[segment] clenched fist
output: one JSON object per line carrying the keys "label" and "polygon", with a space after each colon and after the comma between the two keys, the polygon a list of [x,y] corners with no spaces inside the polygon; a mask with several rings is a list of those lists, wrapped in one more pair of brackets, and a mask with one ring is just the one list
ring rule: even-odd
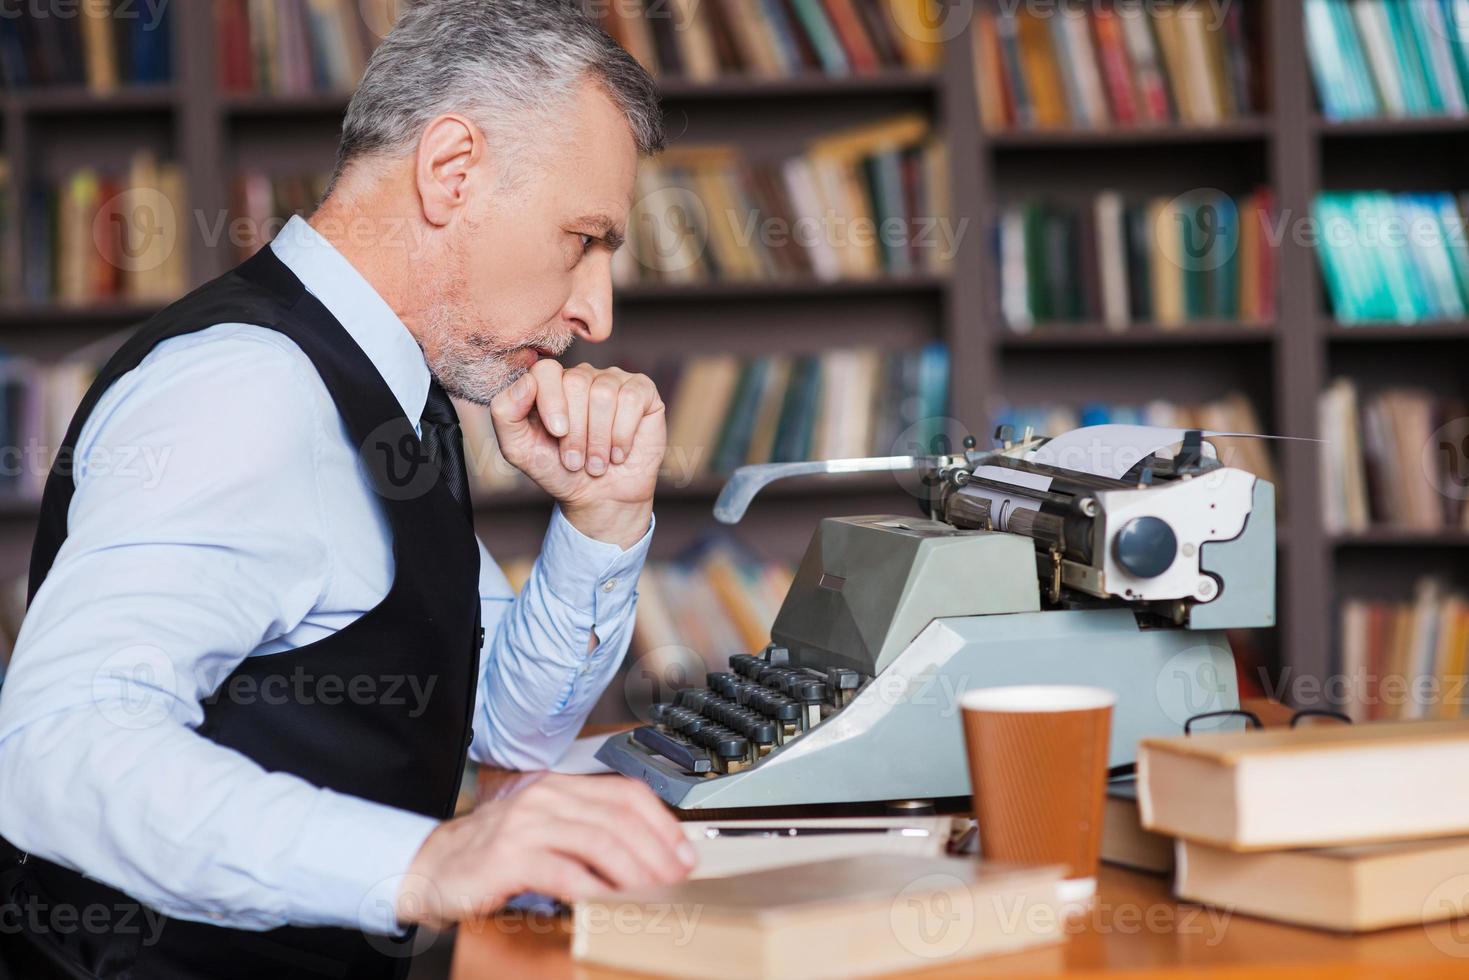
{"label": "clenched fist", "polygon": [[584,363],[568,370],[554,360],[544,359],[491,403],[491,414],[501,451],[506,459],[559,502],[566,517],[583,535],[627,548],[639,541],[647,531],[658,473],[666,447],[665,406],[650,378],[615,368],[598,369]]}

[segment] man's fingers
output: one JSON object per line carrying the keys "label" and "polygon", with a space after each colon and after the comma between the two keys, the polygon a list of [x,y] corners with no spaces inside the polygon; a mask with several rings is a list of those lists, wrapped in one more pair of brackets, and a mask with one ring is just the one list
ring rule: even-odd
{"label": "man's fingers", "polygon": [[591,384],[589,373],[578,368],[562,373],[561,385],[567,411],[568,429],[560,444],[563,465],[569,470],[576,471],[583,469],[586,458],[587,418],[587,407]]}
{"label": "man's fingers", "polygon": [[612,432],[618,409],[620,392],[623,386],[622,380],[611,372],[603,372],[598,374],[591,384],[588,401],[587,444],[587,472],[593,476],[600,476],[606,472],[612,446]]}
{"label": "man's fingers", "polygon": [[685,878],[689,870],[673,849],[668,847],[653,829],[637,818],[608,819],[606,814],[599,815],[598,819],[584,818],[566,814],[560,832],[571,838],[596,842],[600,834],[609,834],[615,847],[622,849],[636,866],[635,871],[653,883],[673,883]]}
{"label": "man's fingers", "polygon": [[621,464],[629,457],[636,442],[636,434],[643,418],[659,400],[651,380],[639,375],[631,378],[623,385],[618,397],[616,416],[612,429],[610,458],[612,463]]}
{"label": "man's fingers", "polygon": [[528,373],[494,398],[490,405],[492,418],[497,424],[513,428],[523,424],[537,403],[538,391],[538,380]]}
{"label": "man's fingers", "polygon": [[582,860],[553,851],[538,851],[531,858],[532,870],[529,875],[528,888],[538,893],[546,894],[564,901],[571,901],[614,890],[612,883],[598,876]]}
{"label": "man's fingers", "polygon": [[623,810],[648,825],[666,846],[678,853],[685,863],[691,865],[693,852],[678,821],[656,795],[641,783],[619,776],[568,776],[556,783],[556,788],[581,799],[592,812],[610,807]]}
{"label": "man's fingers", "polygon": [[562,383],[564,369],[559,362],[543,358],[534,365],[529,373],[537,381],[538,389],[536,408],[543,425],[550,434],[559,439],[569,432],[569,414]]}

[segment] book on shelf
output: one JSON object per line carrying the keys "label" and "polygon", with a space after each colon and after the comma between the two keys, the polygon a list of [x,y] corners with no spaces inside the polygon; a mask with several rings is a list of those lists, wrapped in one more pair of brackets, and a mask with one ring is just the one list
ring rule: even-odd
{"label": "book on shelf", "polygon": [[17,291],[16,285],[12,280],[12,273],[14,256],[12,231],[14,227],[15,217],[11,212],[11,173],[8,159],[0,159],[0,300],[10,299]]}
{"label": "book on shelf", "polygon": [[1460,399],[1439,397],[1428,391],[1411,388],[1388,388],[1363,396],[1354,380],[1345,377],[1334,380],[1319,398],[1319,425],[1322,438],[1322,513],[1326,531],[1338,534],[1361,533],[1376,525],[1425,532],[1469,529],[1468,488],[1462,442],[1443,437],[1444,427],[1469,415],[1469,410]]}
{"label": "book on shelf", "polygon": [[129,0],[77,0],[48,11],[44,5],[17,4],[0,15],[0,87],[19,89],[64,86],[84,86],[95,95],[106,95],[122,86],[166,83],[171,79],[171,21],[170,4],[147,4]]}
{"label": "book on shelf", "polygon": [[837,76],[860,75],[895,69],[930,71],[939,65],[942,47],[926,26],[931,17],[923,7],[929,0],[647,0],[621,0],[600,6],[604,28],[655,76],[709,83],[728,76],[775,78],[814,74]]}
{"label": "book on shelf", "polygon": [[1380,191],[1331,191],[1317,195],[1312,214],[1320,230],[1317,251],[1333,317],[1344,326],[1374,323],[1417,324],[1425,321],[1462,319],[1469,310],[1469,248],[1465,238],[1465,196],[1446,192],[1424,193],[1391,193]]}
{"label": "book on shelf", "polygon": [[1466,681],[1469,677],[1469,600],[1437,579],[1425,576],[1415,584],[1413,598],[1405,602],[1346,599],[1340,606],[1340,640],[1343,710],[1355,721],[1410,719],[1453,719],[1465,716]]}
{"label": "book on shelf", "polygon": [[[578,900],[573,909],[572,957],[614,969],[678,977],[717,976],[739,980],[775,980],[821,976],[861,976],[928,968],[947,961],[1005,953],[1063,941],[1065,920],[1057,894],[1061,868],[989,865],[972,859],[869,854]],[[963,934],[956,939],[949,928],[933,931],[933,922],[961,918],[953,909],[973,910],[962,918]]]}
{"label": "book on shelf", "polygon": [[[1093,403],[1083,404],[1079,410],[1067,405],[1017,406],[1003,407],[996,416],[996,425],[1011,425],[1018,434],[1028,429],[1039,435],[1054,436],[1084,426],[1111,424],[1131,424],[1179,428],[1195,428],[1217,432],[1265,434],[1258,415],[1248,398],[1240,392],[1231,392],[1217,399],[1195,404],[1182,404],[1156,399],[1140,406]],[[1279,486],[1275,466],[1266,440],[1246,438],[1209,437],[1223,463],[1248,471]]]}
{"label": "book on shelf", "polygon": [[26,300],[74,305],[122,299],[144,302],[170,301],[185,293],[188,283],[188,223],[182,169],[174,163],[160,163],[147,153],[139,153],[125,172],[84,167],[53,183],[33,185],[25,196],[22,218],[23,292]]}
{"label": "book on shelf", "polygon": [[98,365],[86,357],[72,357],[56,362],[43,362],[27,357],[0,354],[0,446],[7,447],[15,454],[0,471],[0,500],[38,502],[56,455],[75,412],[95,376]]}
{"label": "book on shelf", "polygon": [[1170,124],[1211,125],[1255,115],[1260,109],[1259,83],[1252,68],[1259,46],[1245,3],[1234,3],[1215,8],[1186,4],[1057,4],[1042,7],[1022,4],[979,5],[971,34],[981,124],[988,131],[1074,127],[1096,129]]}
{"label": "book on shelf", "polygon": [[1319,106],[1324,117],[1333,122],[1379,117],[1465,116],[1469,111],[1469,51],[1464,48],[1462,32],[1469,23],[1469,3],[1464,0],[1305,0],[1306,45]]}
{"label": "book on shelf", "polygon": [[1341,932],[1359,932],[1444,920],[1469,914],[1469,897],[1462,888],[1448,887],[1452,869],[1464,867],[1469,858],[1469,837],[1256,853],[1238,853],[1205,844],[1179,840],[1175,892],[1180,899],[1214,905],[1283,922]]}
{"label": "book on shelf", "polygon": [[231,228],[231,242],[236,251],[238,260],[243,262],[276,237],[291,216],[310,216],[324,196],[329,179],[326,173],[280,175],[253,171],[244,171],[236,175],[231,188],[231,211],[235,218]]}
{"label": "book on shelf", "polygon": [[224,91],[257,92],[288,96],[318,93],[350,93],[357,86],[371,53],[395,19],[403,0],[214,0],[218,84]]}
{"label": "book on shelf", "polygon": [[1384,721],[1367,724],[1330,723],[1283,728],[1143,739],[1138,750],[1138,781],[1141,818],[1144,828],[1189,840],[1237,851],[1275,850],[1454,836],[1469,833],[1469,771],[1461,763],[1469,744],[1469,720],[1446,721]]}
{"label": "book on shelf", "polygon": [[680,146],[640,166],[629,228],[629,244],[613,261],[617,283],[864,279],[886,274],[942,273],[951,267],[958,236],[954,229],[946,147],[931,133],[928,119],[914,113],[814,139],[804,153],[778,161],[749,161],[729,146]]}
{"label": "book on shelf", "polygon": [[1237,200],[1217,192],[1194,192],[1176,197],[1129,200],[1116,191],[1104,191],[1082,204],[1035,200],[1003,206],[995,230],[995,259],[1002,315],[1012,331],[1023,333],[1048,324],[1099,322],[1119,333],[1135,322],[1179,329],[1196,320],[1265,324],[1275,318],[1276,255],[1268,236],[1273,208],[1272,192],[1261,188]]}

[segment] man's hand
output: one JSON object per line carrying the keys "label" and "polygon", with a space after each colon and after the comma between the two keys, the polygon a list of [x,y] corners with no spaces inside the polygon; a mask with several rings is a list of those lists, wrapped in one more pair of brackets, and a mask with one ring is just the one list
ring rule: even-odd
{"label": "man's hand", "polygon": [[666,447],[665,407],[651,379],[615,368],[597,369],[585,363],[569,370],[554,360],[542,359],[530,372],[491,402],[491,416],[504,458],[559,501],[566,518],[586,536],[628,548],[642,538],[647,530],[658,473]]}
{"label": "man's hand", "polygon": [[396,909],[400,924],[436,927],[491,914],[517,894],[530,891],[570,901],[596,893],[681,881],[695,864],[695,854],[678,823],[645,785],[619,777],[546,775],[515,796],[478,806],[471,814],[443,823],[425,840],[397,894]]}

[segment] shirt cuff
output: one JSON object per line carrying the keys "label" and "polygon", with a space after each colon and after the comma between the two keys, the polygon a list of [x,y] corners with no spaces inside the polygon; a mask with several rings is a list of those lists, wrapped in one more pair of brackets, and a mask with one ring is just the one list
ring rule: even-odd
{"label": "shirt cuff", "polygon": [[651,519],[648,531],[636,544],[625,550],[614,544],[598,541],[583,534],[567,520],[558,505],[554,511],[539,560],[547,588],[563,603],[592,617],[593,624],[616,622],[626,615],[636,598],[635,586],[647,556],[657,519]]}
{"label": "shirt cuff", "polygon": [[290,919],[358,929],[366,933],[391,936],[403,933],[395,911],[398,891],[421,845],[440,822],[425,816],[322,789],[320,801],[310,820],[304,825],[293,876],[286,889],[300,905],[290,911]]}

